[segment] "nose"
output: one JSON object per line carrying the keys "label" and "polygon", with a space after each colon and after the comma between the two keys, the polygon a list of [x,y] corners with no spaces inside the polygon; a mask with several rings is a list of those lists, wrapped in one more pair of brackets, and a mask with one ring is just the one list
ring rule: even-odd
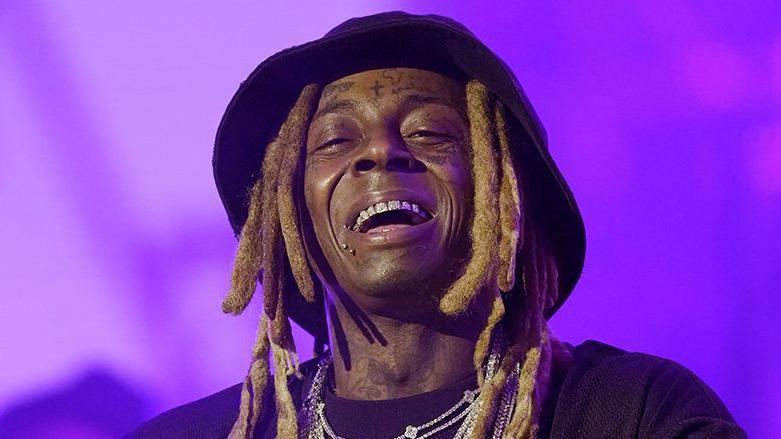
{"label": "nose", "polygon": [[383,136],[383,138],[373,139],[369,144],[364,147],[354,160],[352,168],[354,174],[359,175],[375,170],[384,170],[394,172],[420,172],[425,170],[425,165],[414,157],[410,152],[402,138],[392,138]]}

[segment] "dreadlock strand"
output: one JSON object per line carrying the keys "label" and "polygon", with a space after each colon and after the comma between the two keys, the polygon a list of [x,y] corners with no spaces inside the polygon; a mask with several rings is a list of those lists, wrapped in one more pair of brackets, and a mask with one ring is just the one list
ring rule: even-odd
{"label": "dreadlock strand", "polygon": [[248,375],[244,380],[241,393],[240,402],[240,409],[238,417],[233,426],[229,434],[228,439],[246,439],[250,430],[249,423],[251,417],[250,408],[252,404],[252,394],[250,390],[251,386],[251,379]]}
{"label": "dreadlock strand", "polygon": [[503,318],[505,314],[505,308],[503,300],[497,291],[491,305],[491,310],[484,327],[478,337],[475,347],[473,360],[475,369],[478,377],[478,386],[482,386],[484,382],[483,366],[489,352],[491,343],[492,336],[497,325]]}
{"label": "dreadlock strand", "polygon": [[526,354],[519,377],[516,404],[512,417],[505,431],[505,437],[512,438],[521,438],[532,437],[536,432],[533,427],[535,423],[533,421],[536,404],[533,397],[537,371],[539,365],[540,353],[540,348],[536,346],[529,349]]}
{"label": "dreadlock strand", "polygon": [[275,317],[269,321],[269,338],[272,343],[281,347],[288,352],[296,352],[295,343],[292,334],[292,328],[286,311],[286,307],[284,299],[283,286],[283,278],[281,275],[278,279],[279,284],[276,290],[279,296],[275,302],[276,304]]}
{"label": "dreadlock strand", "polygon": [[475,420],[475,426],[472,432],[472,438],[477,439],[486,438],[495,416],[496,407],[502,397],[502,393],[512,370],[518,360],[518,346],[510,346],[505,354],[501,364],[497,372],[490,380],[480,387],[482,402]]}
{"label": "dreadlock strand", "polygon": [[544,242],[541,237],[535,234],[536,250],[535,260],[537,269],[536,274],[537,278],[536,282],[537,286],[536,294],[531,296],[530,300],[534,301],[533,304],[534,313],[532,315],[532,321],[533,325],[531,343],[537,343],[542,336],[543,328],[545,324],[544,312],[550,289],[549,282],[549,269],[550,259],[548,256],[548,250]]}
{"label": "dreadlock strand", "polygon": [[262,354],[262,358],[257,358],[253,363],[250,369],[250,376],[252,388],[251,416],[249,425],[254,429],[258,422],[262,411],[262,405],[269,378],[268,343],[266,343],[265,349]]}
{"label": "dreadlock strand", "polygon": [[274,383],[277,413],[277,439],[298,439],[298,427],[296,410],[287,384],[288,378],[288,352],[282,347],[272,343],[271,345],[274,362]]}
{"label": "dreadlock strand", "polygon": [[[263,311],[269,318],[272,322],[276,320],[276,311],[278,307],[279,298],[282,293],[281,283],[283,279],[282,268],[283,249],[280,237],[280,230],[278,218],[278,213],[275,205],[275,199],[264,200],[263,223],[262,234],[264,238],[262,243],[263,263],[262,281],[263,291]],[[268,194],[274,188],[269,188],[263,192]]]}
{"label": "dreadlock strand", "polygon": [[303,90],[296,105],[289,115],[290,136],[280,168],[278,179],[277,204],[280,224],[289,263],[298,288],[304,298],[310,303],[314,302],[315,298],[313,282],[305,254],[298,221],[298,214],[294,197],[294,188],[299,164],[303,153],[309,117],[316,102],[314,98],[318,88],[316,84],[309,84]]}
{"label": "dreadlock strand", "polygon": [[494,417],[497,405],[500,398],[503,387],[507,379],[508,373],[507,369],[503,365],[490,380],[480,387],[480,396],[479,409],[474,420],[474,425],[471,438],[478,439],[486,438]]}
{"label": "dreadlock strand", "polygon": [[533,422],[538,423],[542,403],[546,399],[550,387],[553,359],[553,343],[554,337],[550,334],[550,330],[546,322],[543,323],[541,340],[540,345],[540,360],[536,376],[535,389],[535,396],[536,408],[533,414]]}
{"label": "dreadlock strand", "polygon": [[276,302],[277,306],[274,319],[270,321],[268,335],[271,344],[271,348],[274,365],[274,382],[277,416],[277,439],[296,439],[298,434],[296,410],[287,384],[289,376],[293,374],[299,375],[297,367],[297,356],[295,356],[295,347],[290,324],[286,311],[284,297],[282,293],[282,280],[280,277],[278,289],[280,296]]}
{"label": "dreadlock strand", "polygon": [[540,333],[539,321],[542,317],[541,302],[544,298],[546,287],[544,281],[545,277],[540,248],[539,237],[527,227],[526,234],[525,250],[523,254],[524,265],[523,270],[525,285],[523,301],[524,312],[522,316],[523,323],[522,328],[528,346],[533,346],[536,342]]}
{"label": "dreadlock strand", "polygon": [[545,389],[542,388],[544,379],[550,366],[550,345],[547,328],[544,328],[538,346],[533,347],[528,350],[520,373],[516,398],[517,402],[510,423],[507,427],[505,437],[509,438],[524,437],[533,437],[538,429],[538,421],[540,406]]}
{"label": "dreadlock strand", "polygon": [[543,309],[547,309],[555,304],[558,298],[559,290],[559,277],[558,268],[552,250],[549,249],[546,255],[546,269],[548,284],[547,293],[544,298]]}
{"label": "dreadlock strand", "polygon": [[488,107],[489,97],[487,88],[476,80],[470,80],[466,87],[466,98],[470,125],[471,149],[471,165],[474,188],[473,205],[474,214],[470,232],[471,244],[471,257],[463,273],[446,292],[440,301],[439,307],[444,314],[453,316],[464,312],[473,299],[482,288],[490,272],[497,240],[495,230],[498,219],[497,180],[496,157],[493,145],[493,133]]}
{"label": "dreadlock strand", "polygon": [[537,380],[540,370],[541,356],[547,342],[547,327],[545,322],[543,310],[548,288],[546,281],[548,260],[545,256],[544,247],[540,242],[540,237],[527,226],[526,231],[526,250],[524,254],[524,274],[527,281],[524,302],[525,311],[523,317],[525,322],[524,326],[526,330],[525,341],[528,346],[519,377],[516,395],[516,403],[510,422],[506,428],[504,436],[508,438],[527,437],[533,437],[537,430],[537,418],[539,411],[539,390]]}
{"label": "dreadlock strand", "polygon": [[256,289],[256,279],[262,263],[262,252],[259,244],[261,229],[261,199],[262,185],[258,180],[253,186],[250,192],[248,213],[248,217],[243,226],[241,231],[237,253],[235,257],[231,277],[231,286],[222,304],[223,312],[236,315],[242,312],[251,300]]}
{"label": "dreadlock strand", "polygon": [[262,402],[268,380],[269,370],[269,341],[267,332],[268,326],[268,318],[262,313],[257,333],[256,340],[252,352],[252,358],[249,372],[243,383],[240,402],[239,415],[230,433],[229,438],[244,439],[250,437],[262,410]]}
{"label": "dreadlock strand", "polygon": [[558,292],[558,273],[556,261],[549,245],[536,245],[536,246],[536,258],[540,273],[537,283],[539,287],[536,304],[536,312],[534,316],[539,333],[537,337],[539,340],[538,344],[539,352],[537,363],[532,365],[537,368],[531,370],[527,378],[530,382],[528,387],[532,389],[530,396],[533,402],[529,416],[526,422],[518,425],[522,430],[527,428],[531,431],[535,431],[538,427],[538,421],[540,405],[543,400],[548,389],[552,364],[552,338],[543,312],[555,302]]}
{"label": "dreadlock strand", "polygon": [[[273,321],[276,310],[276,302],[279,296],[279,292],[275,291],[283,274],[282,265],[282,234],[278,204],[279,179],[281,168],[280,164],[284,158],[286,150],[297,143],[301,144],[302,130],[310,111],[312,98],[314,91],[314,87],[306,87],[297,99],[279,130],[277,137],[269,146],[264,160],[263,169],[264,173],[262,199],[262,235],[264,304],[264,311]],[[268,293],[267,289],[273,290]]]}
{"label": "dreadlock strand", "polygon": [[[262,273],[263,299],[263,310],[269,317],[272,321],[276,321],[276,312],[279,298],[282,293],[280,286],[282,278],[282,248],[280,239],[278,218],[275,222],[268,225],[264,224],[263,237],[264,235],[263,250],[264,268]],[[279,214],[273,214],[276,218]],[[266,216],[272,216],[272,214],[267,214]]]}
{"label": "dreadlock strand", "polygon": [[501,291],[511,291],[514,285],[515,275],[516,255],[521,227],[520,221],[521,217],[520,212],[521,207],[519,189],[511,154],[506,124],[501,104],[497,102],[494,108],[494,117],[496,125],[496,133],[499,145],[501,166],[501,180],[499,194],[499,224],[500,228],[499,255],[498,284]]}

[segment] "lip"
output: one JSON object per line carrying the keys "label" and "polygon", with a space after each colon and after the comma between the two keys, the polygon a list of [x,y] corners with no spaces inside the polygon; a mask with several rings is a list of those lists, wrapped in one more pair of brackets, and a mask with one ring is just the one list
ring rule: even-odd
{"label": "lip", "polygon": [[436,219],[432,218],[425,222],[417,225],[389,226],[387,231],[379,231],[362,233],[350,230],[348,231],[351,241],[358,247],[390,247],[407,245],[425,238],[431,235],[436,224]]}
{"label": "lip", "polygon": [[[426,199],[419,194],[406,190],[388,190],[386,191],[377,191],[369,192],[354,199],[349,209],[347,218],[343,218],[342,221],[346,228],[351,231],[351,227],[362,210],[373,204],[395,200],[402,200],[411,202],[417,204],[431,214],[432,218],[428,221],[412,228],[416,228],[430,222],[436,218],[436,212],[431,208],[435,203],[430,200]],[[352,232],[359,235],[364,235],[364,233]]]}

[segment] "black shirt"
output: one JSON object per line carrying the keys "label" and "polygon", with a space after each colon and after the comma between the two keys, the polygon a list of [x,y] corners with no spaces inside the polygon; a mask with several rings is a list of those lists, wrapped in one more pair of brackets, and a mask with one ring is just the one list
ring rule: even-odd
{"label": "black shirt", "polygon": [[[545,401],[540,414],[540,438],[741,438],[746,437],[714,392],[690,371],[674,362],[645,354],[631,353],[594,341],[589,341],[573,348],[572,362],[565,368],[553,368],[550,397]],[[391,438],[400,435],[407,424],[422,424],[437,416],[455,404],[466,390],[475,386],[474,378],[467,378],[442,389],[405,398],[383,401],[353,401],[340,398],[327,390],[325,397],[327,418],[338,435],[356,439]],[[215,394],[164,413],[142,425],[130,438],[226,438],[237,417],[241,388],[239,384]],[[305,379],[291,381],[291,393],[299,407],[316,369],[315,361],[302,364]],[[273,438],[275,431],[273,408],[266,412],[255,434],[256,438]],[[435,438],[450,438],[457,429],[457,424]]]}
{"label": "black shirt", "polygon": [[[337,397],[329,386],[325,392],[324,399],[326,410],[326,416],[335,433],[345,438],[393,438],[403,434],[407,425],[419,426],[428,422],[444,413],[461,400],[465,391],[477,389],[477,378],[473,375],[458,381],[441,389],[403,398],[378,401],[352,400]],[[449,439],[453,437],[460,426],[460,421],[428,437],[432,439]]]}

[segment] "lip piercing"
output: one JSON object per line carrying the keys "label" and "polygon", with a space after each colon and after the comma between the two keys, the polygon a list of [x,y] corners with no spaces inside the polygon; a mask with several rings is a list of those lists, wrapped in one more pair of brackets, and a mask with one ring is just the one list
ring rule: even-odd
{"label": "lip piercing", "polygon": [[345,243],[340,243],[340,247],[345,250],[348,251],[351,255],[355,255],[355,249],[350,249],[348,245]]}

